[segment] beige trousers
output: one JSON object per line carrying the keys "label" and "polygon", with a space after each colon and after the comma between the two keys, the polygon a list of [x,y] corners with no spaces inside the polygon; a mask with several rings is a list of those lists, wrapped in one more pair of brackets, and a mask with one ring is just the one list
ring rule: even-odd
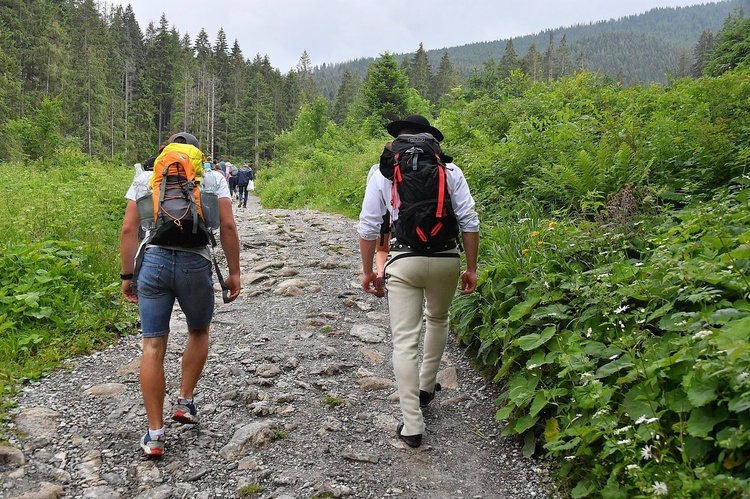
{"label": "beige trousers", "polygon": [[[398,390],[404,426],[401,432],[404,436],[422,434],[425,430],[424,419],[419,406],[419,389],[429,392],[434,391],[438,370],[448,336],[449,308],[457,288],[460,268],[460,259],[457,250],[450,250],[430,256],[406,255],[402,252],[391,252],[385,271],[393,349],[392,359]],[[421,369],[419,365],[419,343],[422,330],[423,316],[426,322]]]}

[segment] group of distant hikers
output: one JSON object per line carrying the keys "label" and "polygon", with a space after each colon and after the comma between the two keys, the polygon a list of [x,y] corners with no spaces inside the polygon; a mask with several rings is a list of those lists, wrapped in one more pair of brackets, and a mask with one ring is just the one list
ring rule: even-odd
{"label": "group of distant hikers", "polygon": [[[426,427],[422,413],[441,388],[437,375],[448,335],[449,307],[457,291],[465,295],[476,290],[479,220],[467,182],[460,168],[441,149],[443,134],[421,115],[410,115],[385,126],[394,140],[387,142],[379,161],[369,169],[357,230],[362,267],[361,290],[379,297],[387,296],[393,348],[392,359],[402,416],[395,433],[408,447],[420,447]],[[236,196],[238,207],[247,207],[248,190],[254,190],[254,173],[247,161],[239,168],[226,161],[207,162],[196,137],[186,132],[175,133],[153,161],[153,171],[138,173],[126,195],[127,202],[121,236],[121,268],[122,292],[126,300],[139,305],[143,343],[140,382],[149,428],[139,442],[146,456],[162,456],[165,443],[164,412],[165,385],[164,362],[174,303],[178,302],[187,322],[188,336],[182,359],[181,384],[171,411],[171,420],[185,424],[199,423],[194,394],[209,351],[209,332],[215,301],[212,262],[225,304],[240,296],[239,238],[232,206]],[[213,254],[216,229],[230,271],[225,282]],[[460,250],[464,250],[466,269],[461,273]],[[423,342],[421,366],[418,350],[421,336]]]}
{"label": "group of distant hikers", "polygon": [[227,181],[230,192],[230,198],[238,200],[238,207],[246,208],[247,202],[248,192],[255,189],[254,185],[255,173],[248,160],[244,161],[242,167],[238,167],[230,162],[222,160],[213,160],[214,169],[220,169],[224,174]]}

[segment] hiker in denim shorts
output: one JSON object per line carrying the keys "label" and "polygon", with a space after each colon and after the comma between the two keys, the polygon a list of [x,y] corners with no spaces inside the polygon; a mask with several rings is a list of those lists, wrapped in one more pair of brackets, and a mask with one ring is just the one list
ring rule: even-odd
{"label": "hiker in denim shorts", "polygon": [[[179,394],[172,410],[172,419],[183,424],[197,424],[199,420],[193,397],[195,388],[200,377],[209,352],[209,331],[214,309],[214,291],[211,250],[209,246],[186,248],[147,244],[142,248],[143,258],[137,276],[137,289],[132,289],[136,257],[139,250],[138,233],[140,218],[136,202],[135,181],[126,194],[127,202],[121,235],[121,269],[122,291],[126,300],[139,305],[143,343],[143,353],[140,369],[140,383],[148,421],[148,431],[139,442],[146,456],[163,456],[165,441],[163,411],[165,392],[164,362],[170,330],[170,320],[176,299],[187,321],[188,337],[182,358],[182,374]],[[229,188],[223,178],[216,195],[219,199],[220,241],[228,263],[229,275],[225,282],[228,289],[228,302],[236,299],[240,291],[239,239],[233,215]],[[170,142],[187,143],[200,147],[196,137],[183,132],[170,137]]]}

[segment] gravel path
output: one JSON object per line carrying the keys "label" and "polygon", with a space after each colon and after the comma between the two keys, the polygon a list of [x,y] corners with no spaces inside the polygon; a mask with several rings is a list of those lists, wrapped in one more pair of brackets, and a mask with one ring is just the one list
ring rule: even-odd
{"label": "gravel path", "polygon": [[[69,361],[65,368],[25,387],[18,397],[13,426],[17,437],[0,449],[0,498],[215,498],[224,497],[295,498],[351,497],[356,498],[549,498],[547,473],[543,465],[523,458],[519,441],[499,436],[501,425],[493,420],[497,389],[471,369],[469,361],[454,341],[449,342],[438,379],[444,388],[425,411],[427,431],[420,449],[410,449],[394,436],[400,415],[391,364],[386,302],[360,292],[355,222],[344,217],[305,210],[264,210],[252,196],[246,210],[234,208],[241,236],[242,295],[232,304],[217,303],[209,358],[195,395],[202,423],[193,427],[167,421],[166,455],[157,461],[143,457],[137,441],[147,427],[137,377],[141,340],[136,333],[104,351]],[[165,412],[178,390],[179,360],[186,336],[182,313],[176,307],[166,361],[168,401]]]}

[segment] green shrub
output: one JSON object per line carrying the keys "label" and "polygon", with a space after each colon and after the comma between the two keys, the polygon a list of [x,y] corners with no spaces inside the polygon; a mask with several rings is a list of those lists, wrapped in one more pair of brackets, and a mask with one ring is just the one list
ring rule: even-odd
{"label": "green shrub", "polygon": [[6,408],[20,381],[37,378],[67,357],[107,346],[121,334],[134,331],[135,310],[122,301],[119,278],[119,235],[125,202],[123,197],[133,175],[132,169],[92,163],[79,153],[64,151],[56,156],[55,163],[4,164],[0,170],[0,251],[4,255],[0,262],[0,407]]}

